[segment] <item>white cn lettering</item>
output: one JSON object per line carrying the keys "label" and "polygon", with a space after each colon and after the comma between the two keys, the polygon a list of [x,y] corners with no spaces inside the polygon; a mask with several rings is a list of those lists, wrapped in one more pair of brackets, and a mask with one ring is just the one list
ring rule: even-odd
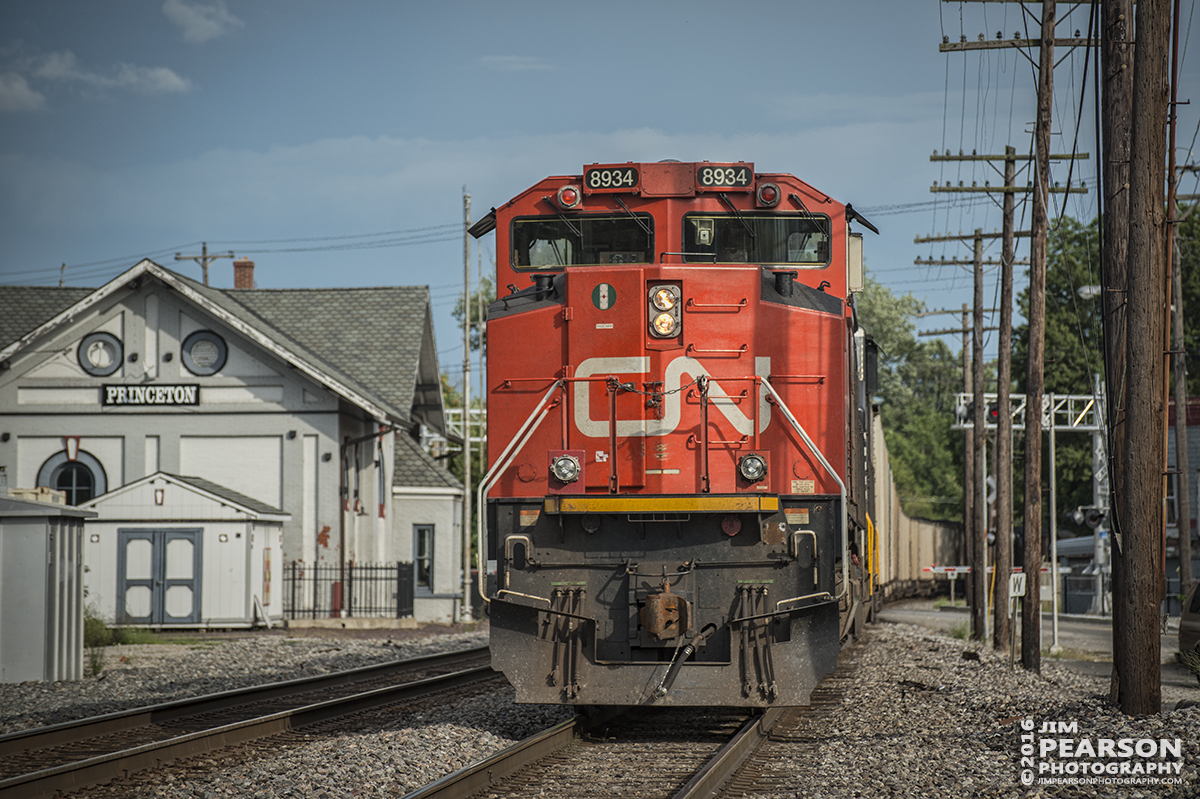
{"label": "white cn lettering", "polygon": [[[687,357],[679,357],[668,364],[664,374],[663,419],[652,419],[617,420],[616,435],[639,437],[667,435],[679,426],[684,391],[679,391],[685,374],[693,379],[710,374],[698,360]],[[649,372],[649,357],[625,357],[621,358],[593,358],[582,361],[574,376],[581,378],[597,375],[623,376],[643,374]],[[587,437],[602,438],[608,436],[609,426],[607,418],[593,419],[590,410],[591,382],[579,381],[574,386],[575,423],[578,430]],[[713,406],[724,415],[737,432],[743,435],[753,435],[754,420],[745,414],[716,380],[709,380],[709,399]],[[760,433],[768,427],[771,419],[771,405],[766,401],[767,391],[760,392],[758,413]],[[756,357],[755,362],[755,375],[767,377],[770,373],[770,357]]]}

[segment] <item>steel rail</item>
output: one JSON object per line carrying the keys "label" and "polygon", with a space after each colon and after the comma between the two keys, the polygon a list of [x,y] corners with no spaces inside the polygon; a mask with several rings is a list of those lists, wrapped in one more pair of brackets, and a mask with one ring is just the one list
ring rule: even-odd
{"label": "steel rail", "polygon": [[329,674],[246,687],[218,693],[186,698],[8,734],[0,736],[0,758],[67,744],[100,736],[275,698],[365,681],[424,666],[452,666],[481,657],[489,650],[484,646],[365,666]]}
{"label": "steel rail", "polygon": [[786,708],[771,708],[761,714],[756,714],[686,783],[673,795],[672,799],[705,799],[716,794],[737,772],[756,750],[786,712]]}
{"label": "steel rail", "polygon": [[223,725],[86,759],[0,780],[0,799],[29,799],[63,793],[157,766],[174,760],[191,757],[331,719],[455,688],[488,679],[495,674],[490,666],[482,666],[393,686],[389,686]]}
{"label": "steel rail", "polygon": [[579,716],[565,721],[521,741],[480,762],[457,771],[406,795],[401,799],[459,799],[473,795],[488,788],[529,765],[572,744],[578,737],[585,723]]}

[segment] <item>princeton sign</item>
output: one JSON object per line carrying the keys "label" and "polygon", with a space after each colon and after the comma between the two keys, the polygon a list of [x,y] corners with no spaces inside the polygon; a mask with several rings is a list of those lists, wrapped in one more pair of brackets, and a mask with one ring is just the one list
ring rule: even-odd
{"label": "princeton sign", "polygon": [[199,404],[199,385],[102,385],[102,405],[107,406],[158,406],[162,405],[173,406],[187,405],[194,406]]}

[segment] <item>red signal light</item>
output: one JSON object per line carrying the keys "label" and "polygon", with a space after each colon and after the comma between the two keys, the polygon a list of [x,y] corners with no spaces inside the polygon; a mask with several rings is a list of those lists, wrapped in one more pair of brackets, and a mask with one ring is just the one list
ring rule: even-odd
{"label": "red signal light", "polygon": [[567,185],[559,189],[557,193],[557,204],[564,209],[571,209],[576,207],[580,204],[581,196],[579,189],[571,185]]}
{"label": "red signal light", "polygon": [[781,193],[777,185],[770,183],[761,183],[758,188],[756,194],[757,205],[761,207],[772,207],[778,204],[781,197]]}

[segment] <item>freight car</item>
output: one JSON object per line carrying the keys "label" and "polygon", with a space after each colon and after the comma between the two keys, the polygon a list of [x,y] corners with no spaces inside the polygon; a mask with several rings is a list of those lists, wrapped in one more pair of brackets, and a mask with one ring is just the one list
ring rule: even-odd
{"label": "freight car", "polygon": [[752,163],[669,162],[586,165],[580,174],[546,178],[490,213],[470,230],[477,237],[496,231],[496,285],[509,291],[487,309],[489,470],[479,486],[479,561],[496,560],[494,594],[479,586],[488,604],[493,663],[515,686],[519,702],[613,705],[769,706],[806,704],[815,685],[836,666],[840,645],[865,623],[876,599],[868,424],[875,348],[855,318],[854,295],[863,285],[862,237],[850,224],[875,229],[852,209],[790,174],[759,174]]}

